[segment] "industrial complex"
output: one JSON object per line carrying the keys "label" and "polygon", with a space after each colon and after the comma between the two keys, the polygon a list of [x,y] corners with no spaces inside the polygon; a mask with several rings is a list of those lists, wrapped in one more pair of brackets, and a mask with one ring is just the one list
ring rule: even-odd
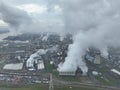
{"label": "industrial complex", "polygon": [[86,54],[82,58],[83,60],[86,64],[88,68],[88,72],[87,73],[83,73],[81,69],[83,68],[84,69],[85,67],[80,68],[78,67],[76,71],[66,71],[68,72],[58,70],[60,64],[61,66],[65,61],[66,56],[67,58],[68,46],[73,42],[71,38],[73,36],[71,35],[66,35],[65,37],[61,37],[58,35],[49,33],[45,34],[41,33],[43,34],[23,34],[16,36],[10,36],[6,38],[0,42],[0,82],[5,84],[12,85],[19,85],[40,84],[45,84],[52,85],[48,87],[52,89],[54,84],[59,85],[63,84],[63,82],[67,84],[76,82],[85,84],[96,85],[101,85],[105,84],[107,85],[111,85],[115,87],[119,87],[120,79],[120,59],[119,55],[120,53],[119,49],[116,49],[111,47],[109,50],[109,54],[108,58],[103,57],[100,52],[99,50],[93,48],[89,48],[89,50],[86,50]]}

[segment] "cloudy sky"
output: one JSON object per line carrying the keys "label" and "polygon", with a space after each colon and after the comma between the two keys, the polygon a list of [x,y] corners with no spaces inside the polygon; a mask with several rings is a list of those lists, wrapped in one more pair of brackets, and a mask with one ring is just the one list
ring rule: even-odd
{"label": "cloudy sky", "polygon": [[[59,23],[60,25],[61,21],[62,23],[61,18],[62,15],[60,7],[55,2],[54,0],[3,0],[5,4],[6,3],[7,3],[11,5],[16,7],[17,8],[21,9],[27,12],[30,16],[31,17],[35,20],[37,20],[44,23]],[[3,21],[0,19],[0,26],[6,26],[7,24]]]}

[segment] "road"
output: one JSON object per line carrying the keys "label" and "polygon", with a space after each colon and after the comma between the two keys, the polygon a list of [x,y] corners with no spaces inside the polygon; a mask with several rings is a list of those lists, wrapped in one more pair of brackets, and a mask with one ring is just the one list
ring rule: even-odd
{"label": "road", "polygon": [[[53,85],[56,86],[60,86],[67,87],[65,86],[72,87],[83,87],[93,89],[99,90],[97,89],[102,90],[120,90],[120,87],[107,86],[98,84],[90,83],[84,83],[76,82],[66,81],[53,77]],[[13,73],[15,74],[11,73],[13,74],[7,73],[0,73],[0,74],[13,75],[25,76],[29,76],[29,74],[25,75],[27,74],[21,74],[15,73],[17,74]],[[31,75],[30,73],[30,76],[40,76],[38,75]]]}

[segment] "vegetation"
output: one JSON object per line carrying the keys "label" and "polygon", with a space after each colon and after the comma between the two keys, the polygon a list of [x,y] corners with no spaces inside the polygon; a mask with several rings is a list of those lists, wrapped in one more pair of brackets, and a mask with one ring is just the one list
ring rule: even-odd
{"label": "vegetation", "polygon": [[81,87],[77,88],[79,87],[58,87],[54,89],[57,90],[100,90],[102,89],[93,88]]}
{"label": "vegetation", "polygon": [[50,60],[46,60],[44,64],[45,64],[45,70],[50,73],[51,73],[54,67],[54,65],[50,64]]}
{"label": "vegetation", "polygon": [[101,84],[108,85],[114,85],[115,81],[114,83],[114,80],[106,78],[107,77],[97,76],[96,78]]}
{"label": "vegetation", "polygon": [[63,80],[75,82],[80,82],[80,80],[81,82],[80,77],[68,76],[61,76],[60,78]]}
{"label": "vegetation", "polygon": [[[48,90],[48,86],[42,85],[44,86],[38,85],[32,85],[30,86],[22,87],[16,88],[18,87],[11,88],[13,87],[9,88],[11,87],[1,88],[0,89],[1,90]],[[54,90],[102,90],[100,89],[92,88],[82,87],[78,87],[80,88],[76,87],[54,87]]]}

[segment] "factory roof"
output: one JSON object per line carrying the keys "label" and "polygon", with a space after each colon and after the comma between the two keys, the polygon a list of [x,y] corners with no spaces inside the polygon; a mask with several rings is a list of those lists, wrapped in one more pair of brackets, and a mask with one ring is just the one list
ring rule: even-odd
{"label": "factory roof", "polygon": [[111,69],[111,71],[119,75],[120,75],[120,72],[119,71],[115,69]]}
{"label": "factory roof", "polygon": [[18,63],[14,64],[6,64],[3,68],[3,69],[8,70],[21,70],[23,66],[23,63]]}
{"label": "factory roof", "polygon": [[62,76],[75,76],[77,74],[74,72],[59,72],[59,75]]}

